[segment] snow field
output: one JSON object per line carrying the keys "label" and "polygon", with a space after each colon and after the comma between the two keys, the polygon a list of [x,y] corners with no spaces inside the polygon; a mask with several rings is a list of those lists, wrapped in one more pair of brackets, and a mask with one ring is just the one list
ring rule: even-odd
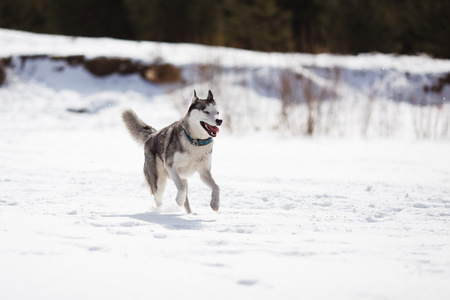
{"label": "snow field", "polygon": [[[401,139],[375,139],[318,137],[308,138],[268,130],[258,109],[272,111],[281,107],[271,95],[259,95],[250,88],[244,93],[252,95],[246,105],[255,109],[251,118],[242,118],[238,128],[260,121],[260,130],[243,133],[224,126],[215,141],[212,172],[221,189],[221,208],[217,214],[209,208],[210,192],[196,176],[189,180],[189,194],[194,215],[187,215],[174,202],[176,191],[172,183],[168,184],[162,207],[156,208],[142,174],[143,152],[128,135],[120,119],[121,109],[131,107],[148,123],[160,128],[178,119],[192,89],[197,87],[199,96],[205,96],[208,88],[207,83],[188,85],[180,90],[143,83],[137,76],[94,78],[81,69],[73,69],[63,78],[54,72],[53,65],[35,63],[22,70],[8,71],[8,85],[0,87],[0,294],[6,299],[229,299],[233,297],[249,299],[447,299],[450,295],[450,167],[448,142]],[[80,53],[79,43],[85,43],[84,50],[105,52],[94,45],[105,40],[81,39],[68,48],[66,38],[25,34],[1,30],[1,38],[12,41],[2,51],[21,53],[54,49],[59,54],[73,51]],[[108,49],[141,52],[135,43],[107,40],[118,47]],[[405,57],[377,57],[369,62],[390,61],[398,69]],[[244,87],[222,86],[218,96],[226,90],[238,96]],[[189,45],[184,49],[164,45],[176,54],[188,52],[197,47]],[[248,58],[248,64],[257,64],[252,52],[244,52],[235,59]],[[347,57],[345,63],[360,66],[362,57]],[[88,113],[80,114],[69,111],[86,107]],[[326,55],[316,59],[326,65]],[[425,66],[442,65],[431,60]],[[49,41],[62,43],[48,47]],[[25,40],[33,49],[23,45]]]}
{"label": "snow field", "polygon": [[271,136],[253,137],[236,137],[225,133],[216,139],[213,172],[222,189],[222,206],[219,214],[209,210],[209,190],[196,178],[190,181],[191,204],[197,215],[186,215],[174,202],[176,191],[171,184],[166,191],[164,207],[156,209],[141,174],[142,153],[124,131],[117,128],[31,134],[1,148],[7,158],[2,165],[1,229],[4,264],[0,273],[4,284],[3,293],[11,299],[70,298],[145,298],[152,294],[165,299],[182,296],[188,299],[208,298],[212,293],[220,300],[235,295],[266,298],[279,297],[294,299],[298,297],[352,299],[384,297],[390,299],[420,299],[424,297],[443,299],[448,295],[449,259],[449,223],[448,167],[435,159],[448,153],[448,145],[431,142],[410,143],[386,141],[377,142],[319,139],[285,139]]}

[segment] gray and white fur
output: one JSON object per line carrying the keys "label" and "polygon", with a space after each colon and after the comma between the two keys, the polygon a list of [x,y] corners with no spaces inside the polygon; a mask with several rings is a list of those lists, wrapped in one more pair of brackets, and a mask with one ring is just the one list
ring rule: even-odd
{"label": "gray and white fur", "polygon": [[161,206],[167,178],[172,178],[177,188],[176,202],[180,206],[184,205],[186,212],[191,213],[188,197],[188,183],[186,178],[198,172],[202,181],[212,190],[211,207],[214,211],[218,211],[220,200],[220,190],[211,174],[213,139],[217,134],[222,121],[219,117],[219,112],[212,94],[210,90],[206,99],[199,99],[194,91],[188,110],[180,120],[158,131],[154,128],[146,124],[130,109],[123,112],[122,117],[127,128],[136,141],[144,145],[144,153],[145,157],[144,168],[145,177],[150,187],[157,206]]}

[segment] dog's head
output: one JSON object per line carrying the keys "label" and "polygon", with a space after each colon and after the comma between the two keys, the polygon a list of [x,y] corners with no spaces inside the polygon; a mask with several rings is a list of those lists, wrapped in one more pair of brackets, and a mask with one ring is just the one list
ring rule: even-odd
{"label": "dog's head", "polygon": [[193,126],[198,125],[211,137],[215,137],[219,131],[218,125],[219,127],[223,121],[219,117],[219,111],[211,91],[208,91],[208,95],[206,99],[199,99],[196,94],[195,90],[194,90],[190,105],[188,111],[188,115],[191,122],[194,122]]}

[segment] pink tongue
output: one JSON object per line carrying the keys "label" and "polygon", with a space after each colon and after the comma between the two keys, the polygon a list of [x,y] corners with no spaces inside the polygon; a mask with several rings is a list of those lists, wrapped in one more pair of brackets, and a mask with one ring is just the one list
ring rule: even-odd
{"label": "pink tongue", "polygon": [[207,124],[210,130],[211,129],[214,133],[218,133],[220,131],[218,127],[212,126],[208,124]]}

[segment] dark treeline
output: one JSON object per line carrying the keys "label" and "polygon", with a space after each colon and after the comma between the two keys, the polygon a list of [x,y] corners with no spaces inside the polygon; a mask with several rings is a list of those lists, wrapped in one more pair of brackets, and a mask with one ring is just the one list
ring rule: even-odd
{"label": "dark treeline", "polygon": [[438,57],[450,58],[450,1],[446,0],[248,0],[53,0],[0,0],[0,27],[43,33],[98,37],[103,36],[127,39],[173,42],[187,42],[226,46],[265,51],[289,51],[318,53],[323,52],[346,53],[350,54],[373,51],[410,54],[423,52]]}

